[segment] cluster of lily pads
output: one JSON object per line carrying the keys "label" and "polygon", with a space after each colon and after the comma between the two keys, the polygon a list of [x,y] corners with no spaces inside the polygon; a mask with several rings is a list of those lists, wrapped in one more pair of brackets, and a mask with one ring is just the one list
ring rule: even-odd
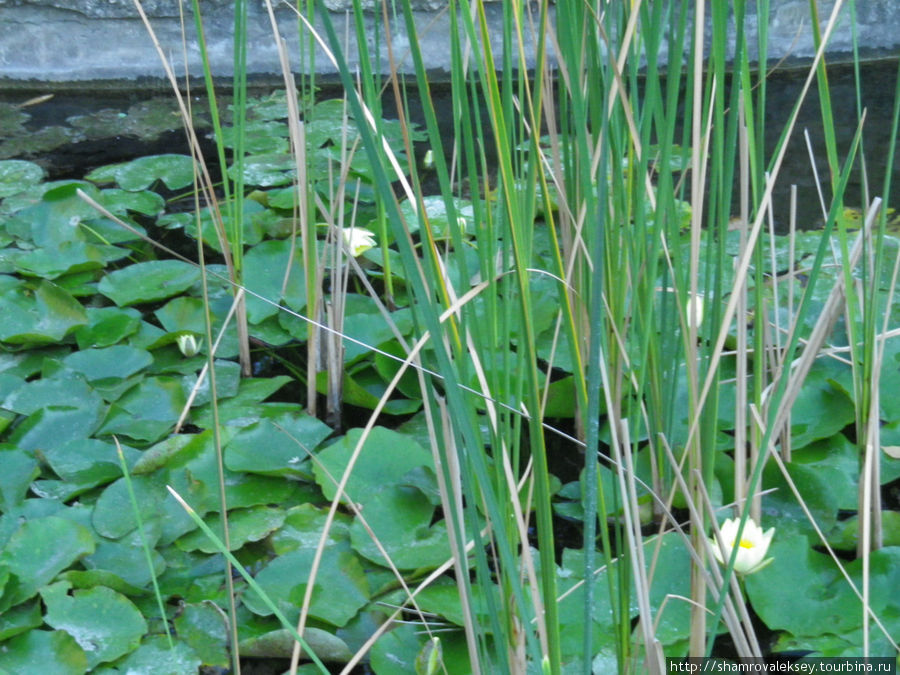
{"label": "cluster of lily pads", "polygon": [[[241,377],[236,329],[229,323],[215,352],[216,416],[207,377],[197,386],[207,358],[191,349],[206,332],[200,268],[156,252],[140,235],[189,241],[199,237],[212,253],[220,250],[210,212],[183,213],[168,200],[193,186],[195,162],[184,155],[156,155],[94,170],[82,180],[46,181],[39,165],[19,160],[0,161],[0,638],[0,673],[29,672],[39,662],[44,673],[186,673],[229,664],[224,557],[165,488],[170,485],[215,532],[221,523],[216,437],[223,448],[231,550],[289,622],[296,624],[331,498],[362,432],[353,428],[342,435],[308,413],[295,395],[298,367],[272,374],[266,364],[283,362],[307,337],[306,294],[299,238],[289,236],[296,191],[282,99],[259,100],[248,122],[243,182],[253,193],[244,203],[243,270],[256,373]],[[347,505],[330,529],[314,586],[305,636],[323,661],[346,663],[406,597],[386,558],[412,586],[451,557],[416,382],[403,381],[367,441],[346,488]],[[857,600],[828,557],[816,550],[815,532],[777,470],[765,471],[765,520],[779,527],[769,550],[774,562],[745,581],[749,600],[766,625],[777,634],[777,649],[811,649],[827,655],[854,654],[863,623]],[[793,411],[793,479],[834,547],[853,550],[857,520],[843,516],[856,509],[857,451],[844,432],[855,422],[849,368],[827,358],[816,364]],[[417,594],[421,615],[384,633],[371,648],[370,667],[378,674],[411,672],[428,641],[422,624],[441,629],[442,657],[449,673],[469,672],[456,586],[448,576]],[[343,397],[348,405],[373,409],[398,365],[389,355],[402,353],[394,334],[365,295],[350,290],[343,330],[363,343],[346,342]],[[661,615],[656,636],[672,656],[685,653],[689,631],[688,608],[666,599],[673,594],[688,595],[689,558],[681,541],[666,533],[660,550],[650,603]],[[244,657],[288,657],[293,639],[261,596],[236,578],[239,649]],[[328,167],[348,133],[340,100],[316,104],[306,124],[309,178],[326,195],[333,179]],[[900,635],[900,602],[890,591],[900,586],[900,512],[885,512],[886,547],[871,557],[872,608]],[[572,590],[562,602],[562,653],[574,663],[582,650],[581,550],[566,548],[560,555],[560,591]],[[598,671],[614,657],[610,588],[602,573],[596,577],[594,628]],[[531,287],[541,309],[532,319],[541,355],[552,351],[555,289],[551,281],[536,276]],[[207,265],[213,335],[223,329],[234,296],[223,264]],[[574,415],[570,358],[558,351],[548,418]],[[723,389],[717,500],[731,501],[730,403]],[[559,487],[555,505],[560,519],[579,519],[584,485],[577,479]],[[400,275],[396,277],[392,321],[404,336],[414,330]],[[378,217],[365,198],[370,178],[363,155],[349,169],[359,181],[358,218]],[[358,248],[370,279],[381,281],[388,247]],[[884,396],[882,415],[888,445],[900,426],[900,405]],[[466,222],[448,223],[441,198],[424,198],[433,228],[466,227]],[[900,386],[900,348],[888,343],[884,386]],[[900,478],[900,463],[883,453],[882,482]],[[534,246],[539,265],[550,250],[549,237],[538,234]],[[675,424],[687,428],[687,401],[679,399]],[[127,230],[89,205],[82,194],[131,227]],[[637,469],[650,484],[650,458],[642,452]],[[463,221],[471,217],[471,204],[458,201]],[[612,487],[615,476],[603,467],[599,478]],[[861,563],[851,562],[850,573],[859,582]],[[386,135],[400,130],[386,121]],[[784,602],[802,592],[803,602]]]}

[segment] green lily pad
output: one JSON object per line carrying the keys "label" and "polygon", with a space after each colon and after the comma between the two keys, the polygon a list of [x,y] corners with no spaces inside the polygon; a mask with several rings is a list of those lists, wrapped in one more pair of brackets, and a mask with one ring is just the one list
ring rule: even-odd
{"label": "green lily pad", "polygon": [[[243,180],[245,184],[260,187],[269,187],[285,185],[291,182],[296,171],[296,160],[292,154],[287,153],[281,154],[274,153],[251,156],[244,158],[242,165]],[[236,179],[240,170],[239,165],[233,165],[228,168],[228,174],[232,179]]]}
{"label": "green lily pad", "polygon": [[[241,374],[240,366],[237,362],[220,359],[214,361],[217,400],[222,400],[233,396],[238,392]],[[184,377],[182,381],[182,387],[187,397],[196,388],[192,406],[201,406],[207,404],[211,399],[211,380],[209,376],[204,377],[199,387],[195,387],[199,376],[192,374]]]}
{"label": "green lily pad", "polygon": [[271,302],[266,302],[258,297],[248,294],[246,301],[248,320],[251,324],[257,324],[279,312],[278,305],[283,301],[285,305],[298,312],[306,306],[306,283],[302,263],[302,253],[298,243],[291,252],[291,239],[263,241],[246,252],[244,259],[244,273],[245,285],[249,290]]}
{"label": "green lily pad", "polygon": [[191,603],[183,606],[181,611],[174,621],[179,640],[188,644],[207,666],[227,667],[230,661],[226,647],[228,640],[226,624],[223,616],[218,609],[206,604],[197,604]]}
{"label": "green lily pad", "polygon": [[159,376],[145,378],[127,392],[113,404],[100,430],[101,434],[121,434],[137,440],[152,442],[167,434],[179,417],[186,402],[186,397],[179,378]]}
{"label": "green lily pad", "polygon": [[[315,583],[315,588],[310,608],[310,616],[337,626],[344,626],[369,600],[369,587],[365,572],[359,559],[345,545],[325,547]],[[315,550],[309,549],[298,549],[276,558],[256,575],[256,581],[274,603],[291,622],[296,621],[306,588]],[[272,613],[255,592],[248,590],[243,597],[243,604],[253,612],[266,617]]]}
{"label": "green lily pad", "polygon": [[855,416],[853,402],[833,385],[830,380],[835,377],[830,371],[831,365],[817,365],[823,362],[819,361],[806,378],[796,401],[791,410],[791,431],[793,447],[799,449],[814,441],[833,436],[854,422]]}
{"label": "green lily pad", "polygon": [[13,606],[34,596],[38,589],[52,581],[57,574],[81,558],[93,552],[95,548],[94,539],[90,531],[82,525],[61,517],[49,516],[24,522],[12,536],[0,556],[0,562],[16,576],[16,582],[7,585],[1,601],[4,607]]}
{"label": "green lily pad", "polygon": [[[148,526],[152,520],[159,519],[161,524],[160,540],[166,544],[195,527],[191,519],[170,495],[165,487],[166,475],[148,475],[134,476],[131,481],[137,502],[143,510],[143,525]],[[110,539],[119,539],[137,528],[137,521],[124,478],[120,479],[105,488],[94,506],[91,522],[96,532]],[[205,512],[200,510],[201,516]]]}
{"label": "green lily pad", "polygon": [[[770,629],[787,631],[792,634],[816,636],[822,633],[822,625],[828,626],[830,633],[843,634],[862,625],[862,612],[860,602],[848,585],[830,557],[812,550],[806,536],[780,537],[777,531],[768,555],[774,559],[770,566],[746,578],[746,590],[756,612]],[[870,580],[872,610],[879,615],[889,605],[896,611],[898,604],[894,591],[900,583],[900,547],[881,549],[870,556],[871,573]],[[861,587],[862,560],[844,564],[857,587]],[[792,602],[784,602],[785,597],[792,598]]]}
{"label": "green lily pad", "polygon": [[[85,405],[81,408],[72,405],[62,406],[47,406],[36,411],[18,425],[7,440],[26,450],[41,450],[54,445],[88,437],[97,429],[103,417],[105,406],[95,401],[96,405]],[[81,405],[79,401],[72,402]]]}
{"label": "green lily pad", "polygon": [[102,669],[95,671],[101,675],[106,675],[138,673],[142,675],[179,675],[198,672],[203,662],[191,648],[183,642],[176,641],[173,648],[168,645],[165,636],[151,636],[144,639],[139,647],[108,669]]}
{"label": "green lily pad", "polygon": [[75,337],[80,349],[109,347],[118,343],[139,330],[141,322],[141,314],[133,308],[124,308],[112,307],[96,308],[88,307],[87,311],[87,324],[77,329],[75,333]]}
{"label": "green lily pad", "polygon": [[84,308],[72,295],[53,283],[43,280],[33,292],[20,285],[0,296],[0,303],[4,308],[4,320],[0,324],[0,340],[9,344],[21,345],[28,344],[36,345],[59,342],[72,330],[86,323],[87,317]]}
{"label": "green lily pad", "polygon": [[[259,541],[281,526],[285,517],[285,513],[283,509],[277,507],[263,506],[256,506],[245,509],[233,509],[228,513],[230,551],[236,551],[248,542]],[[180,548],[187,551],[198,550],[205,553],[214,553],[219,550],[201,530],[195,530],[180,538],[175,544]],[[221,514],[216,514],[206,518],[206,524],[216,533],[222,532]]]}
{"label": "green lily pad", "polygon": [[2,511],[6,512],[22,503],[33,480],[40,475],[40,469],[36,460],[33,455],[13,445],[2,443],[0,447],[0,466],[4,467],[0,475],[0,506]]}
{"label": "green lily pad", "polygon": [[72,636],[64,631],[51,631],[33,630],[13,638],[4,644],[0,656],[0,668],[9,673],[25,673],[34,672],[35,665],[40,664],[40,675],[84,675],[88,668],[88,657]]}
{"label": "green lily pad", "polygon": [[[354,467],[346,487],[344,501],[348,498],[363,503],[386,486],[396,485],[406,473],[420,466],[433,467],[432,455],[410,438],[383,427],[376,426],[371,431]],[[327,499],[332,501],[336,492],[335,481],[339,481],[362,434],[361,429],[350,429],[346,435],[320,452],[314,468],[315,477]]]}
{"label": "green lily pad", "polygon": [[[119,478],[122,473],[116,446],[96,439],[82,438],[65,443],[46,447],[41,452],[41,456],[58,476],[66,481],[99,485]],[[132,461],[139,455],[138,451],[122,444],[122,449],[127,461]]]}
{"label": "green lily pad", "polygon": [[41,182],[44,176],[44,171],[40,166],[32,162],[21,160],[10,159],[0,161],[0,199],[5,198],[23,191],[28,188]]}
{"label": "green lily pad", "polygon": [[78,590],[69,595],[69,583],[59,582],[46,587],[40,592],[46,607],[45,621],[55,629],[64,630],[72,635],[87,655],[90,669],[101,663],[114,660],[136,648],[142,635],[147,632],[147,624],[140,612],[126,597],[106,587]]}
{"label": "green lily pad", "polygon": [[[295,640],[291,632],[286,629],[279,629],[262,635],[242,640],[239,644],[240,653],[244,656],[266,658],[290,658]],[[303,636],[308,645],[321,660],[334,663],[347,663],[352,656],[351,650],[342,639],[322,629],[311,627],[306,627]]]}
{"label": "green lily pad", "polygon": [[35,601],[16,606],[4,612],[0,616],[0,641],[4,641],[16,635],[23,633],[28,630],[41,626],[43,622],[41,614],[41,608],[39,602]]}
{"label": "green lily pad", "polygon": [[116,215],[123,216],[129,211],[152,217],[162,213],[165,207],[165,201],[159,194],[147,190],[135,192],[117,189],[106,189],[101,192],[103,205],[111,212]]}
{"label": "green lily pad", "polygon": [[161,533],[158,519],[153,519],[143,528],[144,538],[137,528],[119,540],[114,540],[98,537],[95,552],[84,558],[83,563],[88,570],[107,572],[131,587],[142,588],[148,587],[154,576],[159,576],[165,569],[165,560],[156,550],[151,550],[153,569],[151,573],[143,546],[145,541],[151,549],[155,546]]}
{"label": "green lily pad", "polygon": [[[398,569],[435,568],[451,557],[445,520],[431,525],[435,508],[426,495],[416,488],[389,485],[366,499],[363,506],[364,524],[357,518],[351,527],[351,540],[355,550],[368,559],[382,565],[387,565],[382,549]],[[379,540],[377,545],[373,536]]]}
{"label": "green lily pad", "polygon": [[52,406],[66,406],[79,409],[92,409],[101,403],[101,399],[84,380],[79,374],[63,372],[55,376],[26,383],[7,396],[2,404],[3,408],[25,415],[30,415],[42,409]]}
{"label": "green lily pad", "polygon": [[194,174],[194,162],[192,158],[186,155],[172,154],[163,154],[154,156],[142,157],[117,166],[114,171],[115,179],[121,188],[131,191],[145,190],[159,180],[163,182],[169,190],[179,190],[193,184]]}
{"label": "green lily pad", "polygon": [[[306,503],[292,508],[288,511],[282,526],[270,536],[269,542],[274,552],[280,555],[301,548],[315,549],[319,544],[321,537],[321,533],[327,519],[327,509],[317,508],[312,504]],[[325,545],[334,545],[340,542],[349,540],[349,528],[353,518],[338,511],[333,521]]]}
{"label": "green lily pad", "polygon": [[64,363],[71,369],[84,375],[89,382],[113,378],[118,379],[124,379],[139,372],[150,365],[154,360],[148,351],[125,345],[115,345],[100,349],[83,349],[68,356],[64,359]]}
{"label": "green lily pad", "polygon": [[139,303],[163,300],[184,292],[200,279],[200,272],[196,267],[178,260],[162,260],[136,263],[106,275],[98,284],[98,291],[111,299],[120,307]]}
{"label": "green lily pad", "polygon": [[225,464],[231,471],[243,471],[265,475],[296,476],[308,475],[307,470],[301,470],[318,444],[331,434],[331,429],[316,418],[308,415],[283,414],[270,419],[262,419],[241,429],[238,433],[225,447]]}

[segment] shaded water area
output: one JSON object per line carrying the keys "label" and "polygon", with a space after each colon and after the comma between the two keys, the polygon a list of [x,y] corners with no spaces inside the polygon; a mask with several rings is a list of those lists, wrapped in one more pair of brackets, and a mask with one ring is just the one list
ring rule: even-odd
{"label": "shaded water area", "polygon": [[[62,91],[45,100],[43,89],[0,92],[0,159],[29,159],[43,165],[50,179],[79,178],[95,167],[161,152],[189,152],[174,96],[158,86],[150,89],[95,91]],[[900,187],[895,180],[891,195],[883,195],[890,142],[897,68],[895,59],[862,64],[858,99],[852,66],[830,66],[828,75],[840,162],[846,159],[858,122],[860,109],[864,109],[866,116],[861,150],[865,164],[865,173],[855,164],[845,196],[845,205],[858,208],[863,205],[867,181],[869,199],[882,195],[891,205],[900,201]],[[773,195],[774,218],[779,231],[788,228],[790,185],[798,186],[798,227],[806,230],[822,220],[821,206],[804,134],[808,130],[826,205],[830,204],[825,141],[817,87],[814,83],[800,112]],[[807,69],[774,71],[767,80],[766,155],[770,157],[807,77]],[[203,89],[196,87],[190,100],[196,129],[209,157],[214,156],[208,107]],[[431,92],[445,139],[453,136],[453,123],[449,92],[439,86]],[[321,99],[340,95],[338,88],[325,86],[318,92]],[[229,115],[227,96],[218,101],[226,123]],[[258,83],[255,94],[266,93],[278,87]],[[385,101],[385,117],[392,117],[393,104]],[[420,114],[421,106],[411,100],[413,115]],[[894,173],[900,165],[900,158],[894,157]]]}

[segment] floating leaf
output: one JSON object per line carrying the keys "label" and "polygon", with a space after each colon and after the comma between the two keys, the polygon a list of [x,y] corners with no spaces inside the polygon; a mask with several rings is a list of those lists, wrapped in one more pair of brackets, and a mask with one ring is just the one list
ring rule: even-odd
{"label": "floating leaf", "polygon": [[18,345],[25,344],[43,344],[61,341],[71,330],[86,323],[87,317],[84,308],[72,295],[53,283],[43,280],[32,293],[23,285],[8,291],[0,297],[0,303],[4,308],[4,316],[0,326],[0,341]]}
{"label": "floating leaf", "polygon": [[147,562],[144,546],[144,541],[152,549],[156,544],[160,535],[159,519],[152,519],[143,527],[144,537],[137,528],[119,540],[114,540],[98,537],[95,552],[83,559],[84,566],[92,571],[105,571],[123,581],[131,587],[144,588],[151,583],[153,575],[158,576],[165,570],[165,561],[157,551],[151,549],[151,558],[153,562],[152,574]]}
{"label": "floating leaf", "polygon": [[40,675],[84,675],[88,668],[88,657],[71,635],[63,631],[49,631],[33,630],[8,640],[0,651],[0,668],[10,673],[34,673],[38,663]]}
{"label": "floating leaf", "polygon": [[[345,489],[345,497],[357,502],[364,502],[386,486],[397,485],[400,478],[412,469],[421,466],[433,467],[433,460],[429,453],[408,437],[383,427],[373,427],[354,467]],[[345,436],[320,452],[314,468],[316,479],[328,500],[333,499],[336,492],[334,480],[339,480],[362,434],[361,429],[351,429]]]}
{"label": "floating leaf", "polygon": [[0,466],[4,467],[0,475],[0,511],[7,512],[12,508],[22,503],[32,481],[41,473],[37,461],[33,455],[13,445],[2,443],[0,447]]}
{"label": "floating leaf", "polygon": [[52,581],[57,574],[82,557],[93,552],[95,548],[94,539],[89,529],[70,520],[54,516],[25,521],[12,536],[0,556],[0,560],[17,578],[11,588],[9,584],[3,596],[3,605],[9,607],[30,598],[43,586]]}
{"label": "floating leaf", "polygon": [[[242,640],[239,644],[239,650],[241,654],[248,657],[271,658],[290,658],[295,641],[291,631],[284,629],[279,629],[255,637]],[[336,663],[346,663],[352,658],[352,653],[346,643],[338,637],[324,630],[308,626],[304,631],[303,636],[307,644],[320,660]]]}
{"label": "floating leaf", "polygon": [[264,241],[246,252],[244,258],[244,274],[246,288],[270,302],[266,302],[255,295],[247,295],[246,300],[248,319],[251,324],[257,324],[279,312],[278,305],[282,302],[295,311],[300,311],[306,306],[306,286],[302,262],[302,251],[295,242],[293,252],[291,239]]}
{"label": "floating leaf", "polygon": [[169,190],[178,190],[192,185],[194,176],[194,162],[190,156],[175,154],[163,154],[139,158],[117,166],[114,172],[115,178],[120,187],[126,190],[133,191],[145,190],[158,180],[162,181]]}
{"label": "floating leaf", "polygon": [[120,307],[145,302],[159,301],[182,293],[199,280],[200,272],[196,267],[178,260],[161,260],[133,264],[104,276],[98,286],[98,291],[111,299]]}
{"label": "floating leaf", "polygon": [[87,324],[77,329],[75,333],[76,340],[80,349],[101,348],[115,345],[138,330],[141,323],[141,314],[133,308],[126,308],[110,307],[98,308],[88,307],[87,312]]}
{"label": "floating leaf", "polygon": [[[365,572],[358,558],[344,545],[325,547],[322,558],[309,611],[311,616],[336,626],[344,626],[369,600],[369,586]],[[313,560],[317,552],[313,549],[297,549],[276,558],[256,575],[256,581],[290,621],[295,621],[299,614]],[[264,616],[270,615],[271,611],[261,600],[255,591],[248,590],[243,597],[244,604],[254,613]]]}
{"label": "floating leaf", "polygon": [[233,471],[244,471],[267,475],[298,476],[309,475],[300,469],[320,442],[331,434],[331,429],[316,418],[308,415],[283,414],[273,418],[261,420],[245,427],[225,446],[225,465]]}
{"label": "floating leaf", "polygon": [[118,673],[125,675],[135,674],[146,675],[184,675],[198,672],[202,664],[201,660],[188,645],[181,641],[175,642],[174,648],[169,646],[164,636],[153,636],[145,639],[137,649],[115,664],[115,670],[110,669],[109,674]]}
{"label": "floating leaf", "polygon": [[68,356],[63,361],[69,368],[84,375],[88,381],[104,380],[109,378],[124,379],[139,372],[150,365],[154,360],[148,351],[125,345],[115,345],[100,349],[83,349]]}
{"label": "floating leaf", "polygon": [[[263,506],[256,506],[245,509],[232,509],[228,515],[230,551],[236,551],[248,542],[259,541],[281,526],[285,517],[285,513],[283,509],[277,507]],[[219,550],[201,530],[195,530],[180,538],[176,543],[178,547],[188,551],[198,550],[205,553],[214,553]],[[218,533],[222,531],[221,515],[217,514],[207,518],[206,523],[214,532]]]}
{"label": "floating leaf", "polygon": [[147,377],[129,390],[110,407],[110,411],[100,430],[104,434],[122,434],[134,439],[151,442],[155,441],[166,435],[177,420],[186,402],[186,398],[180,379],[171,377]]}
{"label": "floating leaf", "polygon": [[179,639],[188,644],[207,666],[216,666],[224,668],[229,665],[229,657],[226,647],[228,638],[225,619],[219,610],[207,604],[186,604],[179,615],[175,618],[174,623]]}
{"label": "floating leaf", "polygon": [[32,162],[21,160],[9,159],[0,161],[0,199],[5,198],[23,191],[29,187],[39,184],[44,176],[44,171],[40,166]]}
{"label": "floating leaf", "polygon": [[[106,407],[92,398],[93,406],[80,401],[71,401],[77,405],[57,406],[50,406],[39,409],[18,425],[7,440],[26,450],[41,450],[50,446],[88,437],[97,429]],[[75,407],[83,403],[85,407]]]}
{"label": "floating leaf", "polygon": [[43,622],[40,604],[38,601],[34,601],[16,606],[0,614],[0,641],[8,640],[9,638],[22,633],[33,628],[41,626]]}
{"label": "floating leaf", "polygon": [[[415,569],[436,567],[451,557],[445,521],[431,525],[435,509],[425,494],[414,488],[388,485],[372,496],[366,496],[363,508],[366,524],[356,519],[351,528],[351,540],[355,550],[368,559],[379,564],[387,565],[383,550],[398,569]],[[374,542],[372,532],[378,540],[380,547]]]}
{"label": "floating leaf", "polygon": [[59,630],[64,630],[72,635],[88,657],[88,664],[91,669],[100,663],[114,660],[136,648],[142,635],[147,632],[147,624],[140,612],[126,597],[106,587],[78,590],[69,595],[69,583],[59,582],[46,587],[40,592],[46,608],[45,620],[47,624]]}

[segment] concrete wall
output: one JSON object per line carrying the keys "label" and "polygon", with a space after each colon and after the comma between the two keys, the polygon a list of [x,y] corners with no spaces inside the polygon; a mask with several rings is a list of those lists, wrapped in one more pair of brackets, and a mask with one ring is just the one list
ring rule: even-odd
{"label": "concrete wall", "polygon": [[[131,0],[0,0],[0,83],[6,86],[28,87],[101,82],[129,87],[155,83],[164,75],[159,58]],[[809,59],[814,52],[807,0],[771,0],[769,35],[771,60],[787,56],[796,63]],[[859,38],[865,56],[882,56],[900,53],[900,3],[896,0],[856,0]],[[413,0],[418,31],[427,67],[438,80],[449,68],[450,23],[444,0]],[[209,50],[215,74],[226,76],[231,72],[231,27],[233,23],[233,0],[200,0]],[[248,28],[250,36],[249,73],[277,77],[280,71],[265,0],[251,0]],[[142,4],[164,49],[179,63],[181,51],[179,0],[143,0]],[[273,0],[281,34],[288,38],[294,69],[298,69],[297,18],[290,4]],[[830,44],[831,56],[846,55],[852,47],[850,20],[844,8],[842,21]],[[347,19],[343,11],[352,4],[351,0],[325,0],[337,28],[343,33]],[[189,63],[193,74],[201,73],[192,17],[187,15]],[[390,27],[395,55],[404,55],[409,45],[401,21]],[[374,49],[376,34],[384,36],[380,10],[367,14],[370,49]],[[486,4],[489,22],[499,30],[502,21],[502,0]],[[818,0],[819,10],[823,25],[834,5],[833,0]],[[334,69],[321,52],[315,63],[321,73],[334,73]],[[355,56],[355,39],[351,38],[348,53],[352,66]],[[756,26],[751,20],[747,27],[751,38],[755,38]],[[411,71],[411,61],[406,59],[401,69]],[[363,6],[372,7],[376,0],[363,0]]]}

